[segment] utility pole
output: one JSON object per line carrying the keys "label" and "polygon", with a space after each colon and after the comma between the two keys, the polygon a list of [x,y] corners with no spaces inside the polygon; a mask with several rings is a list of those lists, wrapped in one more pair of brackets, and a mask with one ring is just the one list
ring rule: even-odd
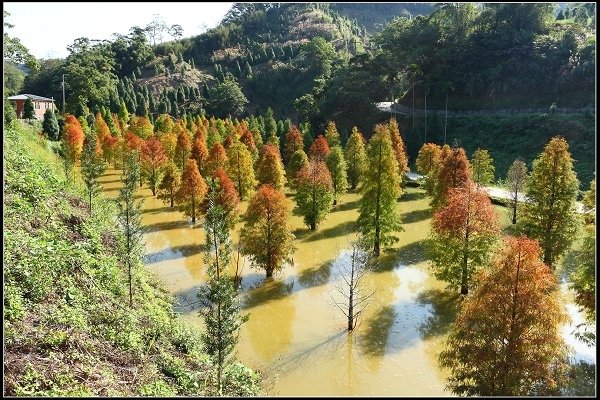
{"label": "utility pole", "polygon": [[62,76],[62,95],[63,99],[62,104],[62,113],[64,116],[65,112],[65,88],[64,77],[64,73]]}

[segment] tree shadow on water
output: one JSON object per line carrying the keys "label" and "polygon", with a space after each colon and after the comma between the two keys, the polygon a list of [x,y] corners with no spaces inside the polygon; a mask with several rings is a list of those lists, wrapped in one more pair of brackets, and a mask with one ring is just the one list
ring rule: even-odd
{"label": "tree shadow on water", "polygon": [[387,341],[396,316],[395,308],[391,305],[387,305],[378,310],[370,319],[366,321],[358,340],[359,345],[366,354],[382,357],[385,353]]}
{"label": "tree shadow on water", "polygon": [[155,232],[159,231],[176,229],[185,228],[189,227],[189,222],[185,220],[178,220],[176,221],[172,221],[152,223],[153,224],[144,225],[143,230],[144,228],[144,233]]}
{"label": "tree shadow on water", "polygon": [[425,321],[418,327],[419,331],[423,337],[425,339],[446,334],[449,330],[451,325],[455,319],[459,309],[461,301],[461,296],[459,292],[442,289],[430,289],[420,293],[417,298],[417,301],[422,304],[430,304],[433,309],[433,314],[427,317]]}
{"label": "tree shadow on water", "polygon": [[332,208],[332,212],[349,211],[349,210],[358,209],[360,205],[361,200],[359,199],[354,201],[343,203],[339,203]]}
{"label": "tree shadow on water", "polygon": [[425,191],[421,192],[406,192],[402,195],[401,200],[402,201],[414,201],[424,199],[427,195]]}
{"label": "tree shadow on water", "polygon": [[397,249],[384,249],[381,255],[375,260],[376,264],[372,271],[380,273],[390,271],[397,267],[399,265],[416,265],[429,259],[427,254],[426,247],[427,240],[422,240],[420,241],[412,242]]}
{"label": "tree shadow on water", "polygon": [[153,208],[145,209],[140,212],[143,214],[150,214],[166,212],[171,211],[175,211],[178,209],[175,207],[165,206],[163,207]]}
{"label": "tree shadow on water", "polygon": [[263,282],[258,282],[256,287],[250,289],[246,294],[244,300],[244,308],[251,308],[267,302],[279,299],[292,293],[294,284],[293,280],[287,284],[285,281],[276,281],[271,278],[265,278]]}
{"label": "tree shadow on water", "polygon": [[345,236],[349,233],[354,232],[356,228],[356,221],[347,221],[330,228],[322,229],[317,228],[317,230],[313,232],[309,231],[305,233],[300,230],[294,233],[297,239],[303,238],[304,242],[312,242],[323,239],[330,239],[336,237],[340,237]]}
{"label": "tree shadow on water", "polygon": [[318,267],[304,270],[299,274],[298,279],[299,284],[303,286],[304,288],[308,288],[326,284],[331,276],[331,269],[333,264],[333,260],[329,260]]}
{"label": "tree shadow on water", "polygon": [[422,209],[420,210],[416,210],[412,211],[402,214],[402,222],[406,224],[408,224],[422,221],[431,218],[432,214],[430,209]]}
{"label": "tree shadow on water", "polygon": [[160,251],[146,254],[143,258],[144,265],[148,265],[158,263],[169,260],[192,256],[201,252],[201,248],[196,244],[192,244],[190,245],[186,245],[170,247]]}

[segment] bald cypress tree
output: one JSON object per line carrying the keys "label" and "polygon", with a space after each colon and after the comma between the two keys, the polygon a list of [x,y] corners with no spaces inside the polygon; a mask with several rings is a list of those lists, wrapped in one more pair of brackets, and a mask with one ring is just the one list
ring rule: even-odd
{"label": "bald cypress tree", "polygon": [[576,212],[576,200],[579,189],[579,182],[573,169],[573,161],[565,138],[558,136],[551,139],[538,158],[534,161],[531,175],[526,188],[526,196],[528,201],[523,204],[521,219],[519,223],[522,231],[528,236],[539,240],[543,252],[544,262],[554,269],[556,260],[569,249],[576,236],[579,225],[579,217]]}
{"label": "bald cypress tree", "polygon": [[396,201],[402,194],[397,160],[395,156],[387,126],[380,124],[375,127],[375,132],[369,142],[367,153],[369,164],[364,176],[358,222],[359,229],[368,244],[372,244],[374,255],[379,256],[381,246],[392,244],[398,240],[392,233],[401,229],[399,216],[396,210]]}

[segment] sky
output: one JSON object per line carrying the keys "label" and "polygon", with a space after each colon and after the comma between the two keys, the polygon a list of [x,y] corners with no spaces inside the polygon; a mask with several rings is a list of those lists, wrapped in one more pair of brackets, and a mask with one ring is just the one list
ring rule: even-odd
{"label": "sky", "polygon": [[[133,3],[129,2],[121,3],[69,3],[61,2],[27,3],[3,2],[4,10],[9,12],[10,16],[6,20],[15,27],[5,30],[10,36],[18,38],[36,58],[63,58],[68,55],[67,46],[71,45],[77,37],[85,37],[92,39],[113,39],[112,33],[128,34],[131,27],[136,26],[144,27],[154,18],[154,14],[159,14],[167,25],[180,24],[183,29],[183,37],[195,36],[217,25],[234,3],[171,3],[161,2]],[[165,35],[165,40],[171,40],[170,35]]]}

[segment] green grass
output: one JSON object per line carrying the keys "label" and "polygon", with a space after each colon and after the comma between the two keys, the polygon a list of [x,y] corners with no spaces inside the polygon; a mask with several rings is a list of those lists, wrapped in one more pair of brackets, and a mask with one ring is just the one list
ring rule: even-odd
{"label": "green grass", "polygon": [[[86,202],[79,191],[81,186],[77,179],[66,181],[60,160],[50,150],[56,145],[49,144],[29,127],[18,126],[5,131],[4,264],[4,335],[5,340],[4,379],[4,394],[11,396],[66,396],[209,395],[215,392],[209,383],[213,372],[209,358],[201,352],[199,335],[180,324],[172,310],[173,300],[156,277],[147,272],[140,263],[134,271],[134,307],[128,308],[127,278],[121,262],[120,234],[114,224],[115,205],[102,197],[95,200],[93,217],[88,214]],[[256,394],[258,390],[256,373],[239,364],[232,364],[226,371],[225,392],[235,396]]]}

